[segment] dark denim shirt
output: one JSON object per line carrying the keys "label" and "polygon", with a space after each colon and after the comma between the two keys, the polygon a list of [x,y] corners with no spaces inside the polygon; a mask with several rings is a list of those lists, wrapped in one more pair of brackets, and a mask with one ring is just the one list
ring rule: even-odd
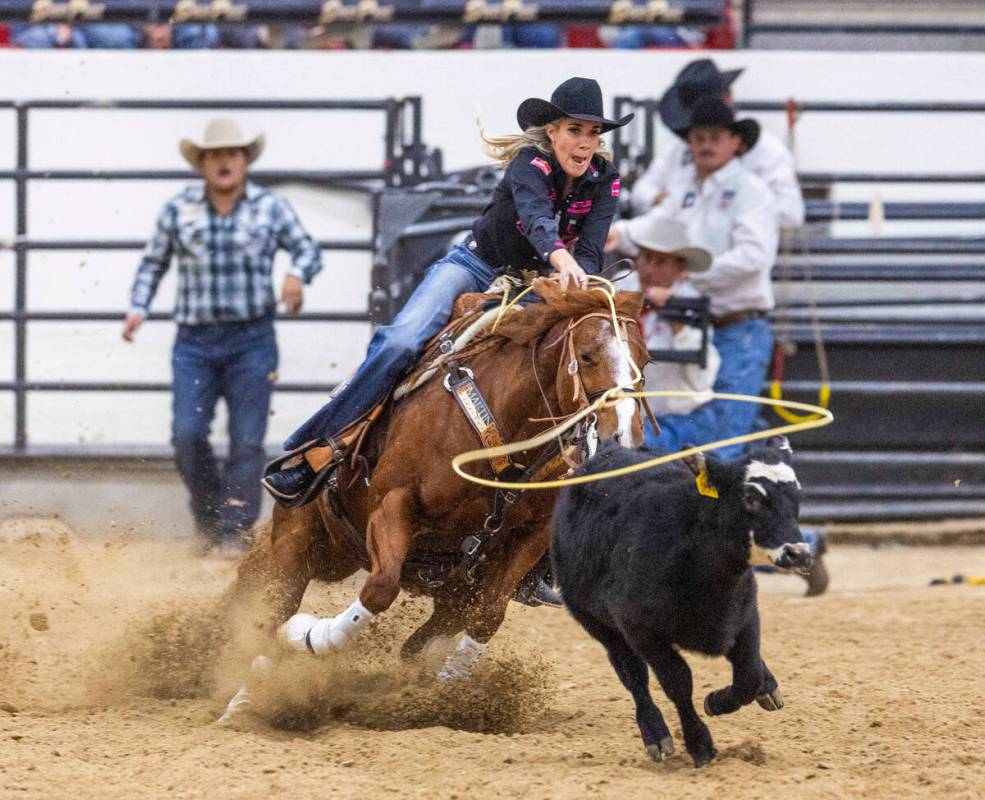
{"label": "dark denim shirt", "polygon": [[544,155],[533,146],[522,150],[509,165],[490,202],[473,225],[476,254],[495,269],[536,269],[543,274],[550,271],[548,259],[555,250],[568,249],[582,268],[589,274],[598,274],[602,269],[604,244],[617,207],[619,192],[619,176],[613,164],[596,155],[584,174],[576,180],[570,193],[563,197],[566,175],[554,157]]}

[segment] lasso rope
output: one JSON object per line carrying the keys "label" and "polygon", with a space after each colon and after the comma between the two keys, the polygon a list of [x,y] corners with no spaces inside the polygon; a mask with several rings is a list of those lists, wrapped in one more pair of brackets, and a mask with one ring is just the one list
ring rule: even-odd
{"label": "lasso rope", "polygon": [[[825,426],[831,423],[834,417],[828,409],[804,403],[737,394],[663,390],[636,392],[625,392],[619,386],[609,390],[586,408],[558,425],[530,439],[495,447],[469,451],[455,456],[451,462],[452,469],[461,477],[482,486],[505,489],[549,489],[582,484],[626,475],[685,458],[694,454],[722,447]],[[468,474],[462,469],[463,465],[542,446],[569,429],[587,416],[624,399],[643,397],[698,397],[704,400],[714,399],[756,403],[806,412],[812,416],[802,421],[713,442],[657,457],[643,462],[595,474],[553,480],[524,483],[492,480]]]}
{"label": "lasso rope", "polygon": [[[471,482],[492,488],[525,490],[558,488],[618,477],[685,458],[691,455],[722,447],[825,426],[833,422],[833,414],[825,407],[781,399],[726,393],[701,392],[678,390],[626,391],[642,379],[642,373],[631,357],[628,344],[620,334],[620,325],[614,301],[615,289],[611,282],[599,276],[588,276],[589,281],[604,284],[591,289],[605,295],[609,305],[614,331],[635,373],[629,384],[612,387],[583,409],[551,428],[532,438],[495,447],[469,451],[455,456],[451,462],[452,469],[461,477]],[[692,447],[635,464],[595,474],[546,481],[522,482],[498,481],[468,474],[462,469],[463,465],[540,447],[557,438],[585,418],[624,399],[640,399],[647,397],[696,397],[706,401],[714,399],[756,403],[770,406],[777,410],[808,412],[791,420],[789,424]],[[525,294],[534,287],[530,286],[510,302],[501,304],[496,323]]]}

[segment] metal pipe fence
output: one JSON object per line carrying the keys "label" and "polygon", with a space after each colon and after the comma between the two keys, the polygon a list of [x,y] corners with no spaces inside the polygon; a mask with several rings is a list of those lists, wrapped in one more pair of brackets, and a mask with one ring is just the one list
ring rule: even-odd
{"label": "metal pipe fence", "polygon": [[[30,112],[37,110],[246,110],[370,112],[383,114],[382,154],[380,170],[260,170],[250,173],[250,179],[262,184],[288,180],[307,181],[322,186],[362,190],[371,194],[373,210],[373,237],[366,239],[320,240],[320,247],[327,250],[373,251],[376,237],[376,197],[383,188],[412,185],[429,176],[428,154],[422,140],[421,98],[307,101],[145,100],[105,101],[2,101],[0,109],[12,109],[16,116],[16,169],[0,171],[0,178],[15,182],[15,236],[12,241],[0,243],[0,250],[14,251],[14,310],[0,313],[0,321],[13,321],[14,380],[0,382],[0,390],[14,393],[14,454],[24,454],[28,449],[27,404],[31,392],[167,391],[171,385],[159,382],[35,381],[27,379],[28,324],[35,322],[52,321],[94,322],[123,320],[124,312],[31,311],[26,300],[30,251],[100,250],[105,251],[138,250],[145,246],[144,240],[46,239],[30,238],[27,196],[30,182],[54,180],[171,180],[191,177],[186,170],[32,170],[29,160]],[[372,318],[369,309],[364,313],[303,313],[290,319],[308,322],[369,322]],[[281,383],[276,390],[287,392],[328,392],[334,385],[322,383]],[[170,320],[171,314],[150,313],[149,320]]]}

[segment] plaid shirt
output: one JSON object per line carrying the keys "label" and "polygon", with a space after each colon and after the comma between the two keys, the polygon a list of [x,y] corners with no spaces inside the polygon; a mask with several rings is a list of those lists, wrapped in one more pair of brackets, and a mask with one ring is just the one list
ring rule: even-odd
{"label": "plaid shirt", "polygon": [[172,255],[177,254],[179,274],[174,318],[177,323],[191,325],[255,319],[273,313],[276,305],[272,282],[272,261],[279,246],[291,253],[293,265],[290,271],[308,283],[321,269],[320,248],[302,227],[292,207],[274,193],[248,182],[243,197],[228,215],[219,215],[207,200],[203,183],[189,186],[169,201],[160,214],[154,235],[147,245],[131,290],[131,312],[146,314],[162,277],[169,267]]}

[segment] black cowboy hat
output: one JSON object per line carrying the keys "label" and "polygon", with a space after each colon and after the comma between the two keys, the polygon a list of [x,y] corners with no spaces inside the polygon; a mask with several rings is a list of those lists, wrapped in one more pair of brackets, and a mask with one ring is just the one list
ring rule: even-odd
{"label": "black cowboy hat", "polygon": [[686,139],[689,131],[694,128],[701,127],[707,127],[724,128],[731,131],[741,138],[744,148],[744,152],[750,150],[758,140],[761,128],[759,123],[753,119],[736,120],[732,109],[718,97],[705,97],[699,99],[690,110],[688,126],[677,134]]}
{"label": "black cowboy hat", "polygon": [[544,125],[563,117],[568,117],[600,124],[604,132],[623,126],[633,119],[634,114],[629,114],[616,121],[605,118],[602,94],[599,84],[593,79],[575,77],[567,80],[558,86],[552,94],[550,102],[536,98],[528,98],[521,103],[517,111],[517,119],[521,129],[525,130],[533,126]]}
{"label": "black cowboy hat", "polygon": [[677,133],[688,125],[688,111],[699,98],[706,96],[722,97],[743,69],[720,72],[712,59],[698,59],[687,64],[677,75],[672,86],[665,92],[659,104],[659,111],[663,124]]}

